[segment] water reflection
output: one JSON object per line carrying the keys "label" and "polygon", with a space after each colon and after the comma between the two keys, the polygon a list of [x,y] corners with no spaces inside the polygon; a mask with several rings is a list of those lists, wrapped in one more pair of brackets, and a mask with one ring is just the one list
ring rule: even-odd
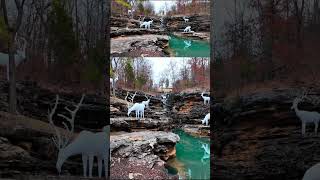
{"label": "water reflection", "polygon": [[169,160],[168,164],[176,169],[179,173],[174,173],[179,175],[179,179],[210,179],[210,143],[209,138],[194,137],[188,134],[181,130],[176,130],[175,133],[179,135],[181,140],[177,143],[176,148],[176,158]]}

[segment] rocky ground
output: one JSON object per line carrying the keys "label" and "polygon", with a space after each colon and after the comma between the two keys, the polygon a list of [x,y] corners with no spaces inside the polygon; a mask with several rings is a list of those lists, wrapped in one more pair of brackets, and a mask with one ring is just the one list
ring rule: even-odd
{"label": "rocky ground", "polygon": [[192,33],[186,32],[174,32],[173,35],[184,38],[187,38],[195,40],[204,40],[208,42],[210,41],[210,32],[190,32]]}
{"label": "rocky ground", "polygon": [[112,38],[111,45],[111,56],[127,57],[134,54],[135,53],[140,52],[144,52],[139,55],[140,56],[151,56],[156,55],[163,56],[167,56],[169,55],[165,50],[168,45],[169,40],[169,36],[165,35],[148,34],[146,35],[138,35]]}
{"label": "rocky ground", "polygon": [[[307,126],[307,134],[302,137],[301,130],[301,123],[294,111],[290,109],[292,102],[296,95],[292,94],[293,89],[274,89],[265,91],[225,99],[223,102],[215,104],[213,109],[215,116],[215,125],[213,134],[214,140],[213,149],[215,156],[213,156],[213,175],[214,179],[235,179],[239,180],[244,179],[302,179],[304,172],[313,165],[320,161],[320,136],[315,134],[313,125]],[[306,102],[299,104],[299,108],[310,111],[320,111],[319,106]],[[320,91],[314,90],[308,94],[316,96],[320,95]]]}
{"label": "rocky ground", "polygon": [[160,131],[143,131],[141,132],[136,132],[119,135],[112,136],[110,137],[111,141],[111,177],[117,179],[129,179],[136,178],[143,179],[168,179],[169,177],[166,171],[165,166],[165,161],[171,158],[175,157],[175,145],[179,140],[179,136],[173,133]]}
{"label": "rocky ground", "polygon": [[[204,105],[200,93],[172,94],[168,99],[167,106],[164,106],[160,96],[155,96],[149,95],[150,99],[150,108],[145,111],[145,119],[136,120],[133,114],[129,117],[127,115],[127,101],[124,100],[127,93],[127,90],[116,90],[116,97],[111,97],[110,102],[111,130],[111,149],[112,153],[111,176],[121,179],[126,178],[134,178],[138,179],[142,177],[146,179],[152,178],[157,179],[176,179],[179,177],[173,176],[169,176],[165,167],[166,161],[176,156],[175,145],[179,140],[179,136],[170,132],[173,129],[183,127],[191,134],[198,136],[208,136],[210,133],[209,127],[205,127],[201,125],[201,121],[209,110],[209,106]],[[134,103],[147,100],[142,92],[138,92],[134,99]],[[135,92],[130,91],[130,95]]]}

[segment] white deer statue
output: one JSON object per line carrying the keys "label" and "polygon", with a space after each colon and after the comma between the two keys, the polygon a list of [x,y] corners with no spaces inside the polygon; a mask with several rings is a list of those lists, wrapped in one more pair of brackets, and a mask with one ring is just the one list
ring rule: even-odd
{"label": "white deer statue", "polygon": [[89,177],[92,177],[92,171],[94,156],[98,157],[98,173],[100,178],[102,174],[102,161],[104,161],[105,171],[105,176],[108,177],[109,155],[109,146],[110,142],[109,138],[110,130],[110,126],[103,127],[103,132],[93,133],[89,131],[81,131],[77,137],[70,143],[69,142],[73,135],[74,129],[74,120],[77,112],[82,104],[84,98],[83,94],[80,102],[76,105],[74,110],[71,110],[67,107],[64,108],[71,114],[71,117],[67,117],[61,113],[57,115],[61,117],[68,121],[71,127],[70,127],[64,122],[62,123],[67,131],[68,132],[60,132],[58,128],[54,125],[53,120],[53,116],[57,108],[59,100],[58,94],[56,97],[55,104],[51,112],[49,110],[48,116],[49,122],[55,131],[56,135],[52,139],[59,151],[56,166],[57,170],[60,175],[62,166],[67,159],[71,156],[76,155],[82,155],[83,167],[83,174],[86,178],[88,166],[87,165],[89,159]]}
{"label": "white deer statue", "polygon": [[[17,50],[15,54],[14,53],[15,65],[17,66],[24,60],[26,59],[26,51],[27,41],[23,38],[21,38],[23,42],[23,46],[21,50]],[[9,55],[8,53],[4,53],[0,52],[0,65],[5,66],[6,66],[7,80],[9,80]]]}
{"label": "white deer statue", "polygon": [[190,21],[189,20],[186,16],[183,16],[183,18],[186,23]]}
{"label": "white deer statue", "polygon": [[146,108],[149,108],[150,98],[147,97],[147,95],[144,96],[148,99],[146,101],[142,101],[142,104],[144,104]]}
{"label": "white deer statue", "polygon": [[132,16],[132,12],[134,12],[132,10],[128,9],[128,16]]}
{"label": "white deer statue", "polygon": [[188,26],[182,31],[187,32],[193,32],[191,30],[191,26]]}
{"label": "white deer statue", "polygon": [[202,121],[201,119],[202,124],[206,124],[207,127],[208,125],[208,123],[210,119],[210,113],[208,113]]}
{"label": "white deer statue", "polygon": [[293,105],[292,103],[291,109],[295,109],[294,110],[296,114],[299,118],[301,120],[302,126],[302,135],[305,135],[306,127],[307,124],[310,123],[314,123],[315,127],[315,134],[317,134],[318,125],[320,120],[320,113],[313,111],[309,111],[299,110],[298,107],[299,102],[301,102],[306,95],[305,93],[302,97],[298,97],[293,100]]}
{"label": "white deer statue", "polygon": [[205,105],[210,103],[210,97],[202,95],[205,93],[203,92],[202,91],[201,97],[203,98],[204,102]]}
{"label": "white deer statue", "polygon": [[[136,117],[138,120],[141,116],[141,118],[144,118],[144,110],[146,105],[142,103],[135,103],[134,105],[133,102],[134,98],[137,92],[135,92],[135,94],[130,96],[131,100],[129,101],[127,99],[129,94],[127,91],[127,96],[125,98],[126,101],[128,101],[127,103],[128,111],[128,116],[130,116],[131,112],[134,111],[135,111]],[[133,105],[130,108],[130,104],[133,104]]]}
{"label": "white deer statue", "polygon": [[307,170],[304,175],[302,180],[316,180],[320,179],[320,163],[318,163],[316,164]]}
{"label": "white deer statue", "polygon": [[145,29],[151,29],[151,24],[153,23],[153,19],[150,20],[152,21],[147,21],[142,23],[141,25],[140,23],[140,28],[142,28],[144,26]]}

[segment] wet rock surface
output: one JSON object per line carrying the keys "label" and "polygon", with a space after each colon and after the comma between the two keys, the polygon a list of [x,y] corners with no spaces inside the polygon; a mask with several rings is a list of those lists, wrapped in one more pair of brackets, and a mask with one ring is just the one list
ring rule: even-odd
{"label": "wet rock surface", "polygon": [[[290,109],[293,100],[296,96],[291,93],[293,89],[274,89],[269,91],[254,93],[227,99],[222,102],[215,105],[213,109],[215,116],[215,120],[213,148],[214,156],[212,156],[214,165],[213,175],[214,179],[295,179],[301,179],[307,169],[320,161],[320,136],[314,134],[314,125],[308,125],[305,137],[301,133],[301,123],[294,111]],[[299,103],[299,109],[310,111],[319,111],[319,107],[306,102]],[[320,92],[316,90],[308,94],[318,96]]]}

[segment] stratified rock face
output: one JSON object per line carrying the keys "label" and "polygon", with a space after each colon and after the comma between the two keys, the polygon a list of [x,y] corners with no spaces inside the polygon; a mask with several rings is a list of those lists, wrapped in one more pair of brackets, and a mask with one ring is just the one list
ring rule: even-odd
{"label": "stratified rock face", "polygon": [[[217,105],[213,108],[216,123],[214,135],[213,148],[214,153],[213,160],[214,166],[214,171],[213,175],[214,179],[295,179],[301,179],[307,169],[320,161],[320,136],[314,135],[314,125],[307,126],[307,134],[303,137],[301,134],[301,123],[294,111],[290,109],[293,100],[295,96],[291,94],[292,90],[288,89],[276,89],[269,91],[246,95],[234,98],[230,98],[223,103]],[[299,103],[299,108],[308,111],[319,111],[319,107],[306,102]],[[310,92],[310,94],[319,95],[319,92]]]}
{"label": "stratified rock face", "polygon": [[[207,104],[205,105],[201,96],[201,93],[183,93],[179,94],[173,93],[168,96],[167,105],[166,109],[161,101],[161,97],[149,95],[150,99],[149,109],[145,109],[145,119],[136,120],[134,111],[131,113],[129,118],[127,114],[128,110],[127,105],[127,101],[124,100],[127,93],[127,91],[119,89],[116,94],[117,97],[111,97],[110,100],[111,131],[125,131],[130,132],[130,129],[140,128],[151,129],[164,130],[168,130],[179,127],[183,124],[195,124],[200,125],[205,116],[210,112],[210,106]],[[146,100],[145,96],[138,92],[134,99],[134,103],[139,102],[139,103]],[[209,130],[205,130],[201,132],[207,132],[200,135],[209,134]],[[130,92],[130,95],[134,94],[134,92]]]}
{"label": "stratified rock face", "polygon": [[[142,174],[142,177],[149,177],[150,173],[152,172],[157,174],[163,171],[160,176],[163,180],[163,178],[168,179],[167,174],[164,166],[165,162],[162,160],[167,160],[171,158],[175,157],[175,144],[180,140],[179,136],[175,134],[170,132],[156,131],[142,131],[140,132],[128,133],[120,135],[111,136],[110,139],[111,158],[111,173],[115,173],[111,177],[128,177],[130,173],[138,173]],[[116,170],[120,165],[121,163],[122,170],[128,172],[116,172]],[[154,178],[158,176],[150,176]],[[129,163],[123,163],[125,162],[131,162]]]}
{"label": "stratified rock face", "polygon": [[183,93],[181,94],[171,94],[169,98],[168,99],[168,103],[172,109],[173,113],[171,115],[172,119],[173,119],[184,124],[200,124],[202,119],[210,112],[210,105],[208,104],[205,105],[201,96],[201,93]]}
{"label": "stratified rock face", "polygon": [[[61,100],[59,103],[56,113],[61,113],[67,116],[71,115],[63,108],[68,105],[71,110],[75,107],[70,102],[76,103],[75,104],[79,102],[81,98],[81,94],[68,93],[64,92],[53,92],[47,89],[40,88],[36,83],[30,82],[17,82],[17,98],[18,112],[23,115],[46,122],[48,122],[47,116],[50,105],[54,104],[56,93],[60,96]],[[109,124],[108,119],[107,101],[105,96],[100,95],[90,94],[86,94],[83,105],[80,108],[76,116],[75,121],[75,129],[78,130],[85,128],[92,129],[100,129],[107,124]],[[8,111],[8,86],[9,88],[8,82],[0,81],[0,111]],[[60,122],[58,125],[62,125]]]}
{"label": "stratified rock face", "polygon": [[179,136],[175,134],[170,132],[156,131],[142,131],[140,132],[127,133],[120,135],[110,137],[110,145],[112,156],[116,157],[127,158],[136,158],[140,159],[148,156],[149,155],[153,156],[155,151],[157,155],[161,154],[165,160],[171,158],[165,154],[170,151],[180,139]]}
{"label": "stratified rock face", "polygon": [[176,16],[166,17],[167,24],[166,25],[168,31],[173,32],[182,32],[187,26],[191,26],[191,30],[195,31],[196,32],[202,31],[205,32],[209,32],[210,30],[210,16],[208,15],[198,15],[188,16],[189,20],[189,22],[185,22],[182,16],[178,15],[180,16]]}

